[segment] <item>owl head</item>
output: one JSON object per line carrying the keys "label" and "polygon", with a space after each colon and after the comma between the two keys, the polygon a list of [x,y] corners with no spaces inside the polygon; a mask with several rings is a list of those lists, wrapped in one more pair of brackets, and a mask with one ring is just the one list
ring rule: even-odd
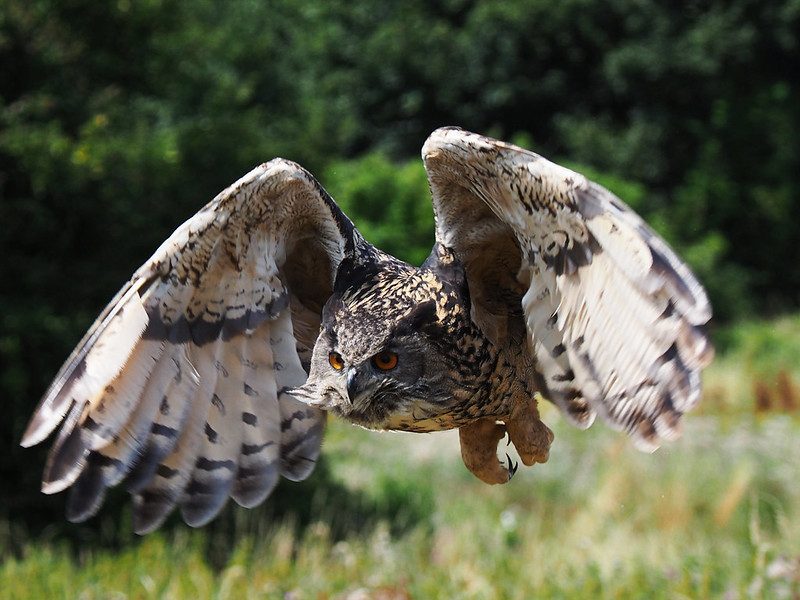
{"label": "owl head", "polygon": [[346,280],[356,283],[335,291],[324,307],[320,331],[315,343],[307,383],[295,391],[300,399],[365,427],[381,429],[387,428],[412,429],[414,423],[446,413],[453,402],[457,358],[445,342],[469,309],[462,269],[451,264],[444,274],[438,261],[428,262],[419,269],[392,259],[391,263],[382,262],[380,268],[348,273]]}

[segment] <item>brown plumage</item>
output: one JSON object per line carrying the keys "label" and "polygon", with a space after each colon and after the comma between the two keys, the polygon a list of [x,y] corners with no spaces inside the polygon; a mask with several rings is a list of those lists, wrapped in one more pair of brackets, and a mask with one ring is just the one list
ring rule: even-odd
{"label": "brown plumage", "polygon": [[44,471],[43,491],[51,493],[71,488],[66,510],[71,520],[85,520],[97,511],[107,488],[125,481],[134,498],[134,526],[139,533],[155,529],[177,505],[189,525],[200,526],[214,517],[230,497],[243,506],[256,506],[270,494],[280,475],[296,481],[310,475],[318,455],[327,411],[369,428],[428,432],[459,427],[464,463],[486,483],[507,482],[516,467],[497,460],[497,443],[507,433],[524,463],[546,462],[553,433],[539,420],[535,392],[555,402],[577,426],[589,427],[598,413],[610,424],[631,434],[637,446],[648,451],[679,434],[682,415],[699,401],[699,373],[713,353],[703,328],[712,314],[704,290],[664,241],[615,196],[581,176],[516,146],[453,128],[435,130],[422,149],[434,202],[437,242],[427,262],[416,269],[369,245],[316,180],[298,165],[278,158],[257,168],[222,193],[179,228],[134,275],[85,336],[47,391],[22,440],[25,446],[37,444],[61,425]]}

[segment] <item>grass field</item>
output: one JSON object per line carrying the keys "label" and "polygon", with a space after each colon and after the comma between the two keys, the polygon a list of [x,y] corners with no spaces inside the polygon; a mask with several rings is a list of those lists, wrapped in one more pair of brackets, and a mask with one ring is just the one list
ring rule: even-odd
{"label": "grass field", "polygon": [[[467,472],[460,460],[457,435],[376,434],[335,422],[331,424],[318,472],[303,484],[282,484],[273,500],[253,512],[230,506],[219,521],[204,531],[178,525],[118,547],[100,545],[83,548],[66,542],[30,540],[18,556],[8,554],[0,568],[0,598],[353,598],[800,598],[800,423],[795,402],[800,352],[800,318],[773,323],[746,325],[720,333],[723,352],[706,377],[706,404],[688,419],[684,438],[652,455],[638,453],[624,436],[597,424],[585,433],[570,428],[551,407],[543,415],[557,436],[548,465],[521,469],[507,486],[485,486]],[[18,534],[11,523],[3,540]],[[88,527],[107,526],[102,518]]]}

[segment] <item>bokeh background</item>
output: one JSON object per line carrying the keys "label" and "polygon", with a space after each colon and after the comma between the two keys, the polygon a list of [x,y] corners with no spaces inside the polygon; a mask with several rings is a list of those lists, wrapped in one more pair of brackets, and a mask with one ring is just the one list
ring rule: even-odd
{"label": "bokeh background", "polygon": [[[660,1],[654,0],[362,1],[1,0],[0,15],[0,386],[4,417],[0,422],[0,597],[161,597],[625,597],[798,597],[800,593],[800,100],[800,4],[795,0]],[[570,430],[551,409],[544,416],[558,436],[548,465],[521,470],[509,485],[490,489],[465,472],[454,436],[376,435],[333,422],[321,464],[304,484],[282,484],[265,506],[250,512],[231,506],[210,528],[194,532],[174,518],[162,532],[143,539],[132,536],[125,492],[113,493],[100,515],[82,526],[63,522],[63,499],[38,493],[45,449],[22,450],[17,444],[29,414],[65,357],[115,291],[177,225],[250,168],[277,155],[296,160],[314,173],[370,241],[408,261],[420,263],[432,246],[432,213],[419,151],[430,130],[450,124],[515,142],[592,177],[631,204],[686,258],[710,292],[715,312],[712,330],[719,358],[706,374],[704,399],[681,441],[651,456],[638,454],[627,440],[598,424],[587,433]]]}

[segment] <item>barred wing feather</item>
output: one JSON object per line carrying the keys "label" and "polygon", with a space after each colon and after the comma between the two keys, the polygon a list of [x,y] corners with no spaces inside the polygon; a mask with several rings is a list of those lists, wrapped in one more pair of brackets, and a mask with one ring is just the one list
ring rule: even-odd
{"label": "barred wing feather", "polygon": [[[44,396],[25,433],[23,446],[38,444],[60,425],[43,477],[43,492],[52,493],[71,488],[66,510],[70,520],[81,521],[97,512],[107,488],[125,481],[134,498],[134,526],[139,533],[155,529],[177,505],[190,525],[205,524],[217,514],[230,496],[242,506],[255,506],[267,497],[281,475],[296,480],[308,476],[318,456],[325,414],[292,398],[289,388],[303,384],[307,376],[297,349],[312,347],[319,307],[331,291],[336,269],[355,233],[351,223],[309,173],[295,164],[278,158],[255,169],[219,195],[183,225],[145,263],[106,308],[67,361]],[[313,289],[318,297],[308,297],[287,287],[287,281],[303,281],[302,289]],[[298,333],[292,326],[298,315]]]}
{"label": "barred wing feather", "polygon": [[[503,240],[503,233],[514,240],[518,281],[525,289],[521,300],[531,351],[545,388],[543,392],[579,426],[588,428],[597,412],[611,424],[630,433],[639,447],[648,451],[679,434],[681,415],[697,403],[700,391],[699,373],[714,354],[704,329],[712,313],[705,292],[687,266],[630,208],[608,191],[580,175],[515,146],[451,127],[434,131],[422,150],[429,177],[437,220],[437,240],[453,247],[468,266]],[[508,265],[496,264],[493,270],[508,270]],[[483,278],[491,271],[484,267]]]}

